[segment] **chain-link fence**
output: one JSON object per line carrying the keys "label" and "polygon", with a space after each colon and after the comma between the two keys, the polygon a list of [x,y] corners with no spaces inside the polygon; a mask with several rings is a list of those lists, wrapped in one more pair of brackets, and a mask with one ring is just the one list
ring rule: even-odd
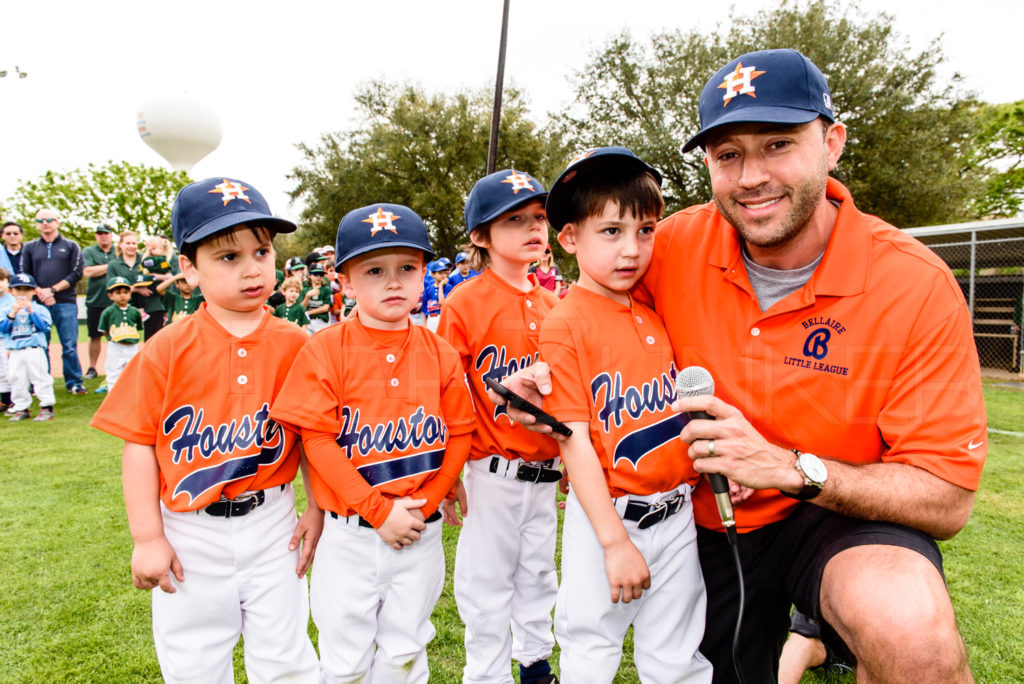
{"label": "chain-link fence", "polygon": [[913,229],[906,231],[923,241],[950,266],[960,285],[972,314],[974,334],[982,367],[988,369],[1010,371],[1024,375],[1024,333],[1022,329],[1022,297],[1024,293],[1024,219],[1012,219]]}

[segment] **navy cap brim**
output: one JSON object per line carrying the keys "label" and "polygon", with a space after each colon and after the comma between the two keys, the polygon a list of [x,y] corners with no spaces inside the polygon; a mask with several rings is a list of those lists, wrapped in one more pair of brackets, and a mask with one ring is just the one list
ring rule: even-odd
{"label": "navy cap brim", "polygon": [[551,186],[545,208],[549,223],[556,231],[560,231],[568,221],[566,217],[570,194],[565,185],[581,170],[591,166],[609,165],[628,166],[652,175],[660,188],[664,179],[661,173],[625,148],[612,147],[598,149],[600,153],[583,158],[567,167]]}
{"label": "navy cap brim", "polygon": [[729,124],[740,123],[792,124],[796,125],[810,122],[823,115],[819,112],[800,108],[792,108],[773,105],[771,106],[749,106],[739,109],[734,113],[727,113],[716,120],[714,125],[705,128],[688,140],[681,148],[681,153],[686,153],[699,146],[703,147],[705,139],[708,133]]}
{"label": "navy cap brim", "polygon": [[497,207],[488,214],[480,219],[477,227],[485,223],[492,221],[501,215],[533,201],[540,201],[543,206],[546,202],[549,193],[547,192],[528,195],[520,198],[516,197],[513,201]]}
{"label": "navy cap brim", "polygon": [[414,249],[422,252],[427,255],[428,260],[432,259],[436,256],[435,252],[425,249],[422,245],[404,241],[388,241],[388,242],[369,244],[363,246],[346,253],[343,259],[337,259],[335,265],[336,269],[340,269],[343,264],[353,258],[370,252],[399,247],[404,247]]}
{"label": "navy cap brim", "polygon": [[189,244],[198,242],[217,233],[244,223],[263,225],[277,234],[296,232],[297,227],[294,223],[280,218],[269,216],[263,213],[242,210],[224,214],[216,217],[194,231],[186,238],[182,240],[182,244]]}

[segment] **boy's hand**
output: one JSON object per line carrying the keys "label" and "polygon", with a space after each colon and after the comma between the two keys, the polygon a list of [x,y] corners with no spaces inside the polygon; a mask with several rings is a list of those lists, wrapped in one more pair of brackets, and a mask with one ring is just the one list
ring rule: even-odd
{"label": "boy's hand", "polygon": [[412,514],[412,510],[420,508],[426,503],[426,499],[414,499],[402,498],[393,500],[393,507],[386,520],[377,531],[381,538],[394,549],[399,550],[419,540],[421,536],[420,532],[427,527],[421,512],[418,518]]}
{"label": "boy's hand", "polygon": [[645,560],[642,555],[628,537],[604,549],[605,567],[611,591],[611,601],[616,604],[620,599],[625,603],[641,598],[643,590],[650,589],[651,583],[650,572]]}
{"label": "boy's hand", "polygon": [[446,498],[442,501],[441,508],[443,516],[443,523],[451,526],[460,527],[463,525],[462,519],[468,512],[468,499],[464,485],[461,479],[456,481],[455,490],[455,497],[451,499]]}
{"label": "boy's hand", "polygon": [[131,564],[133,585],[139,589],[150,590],[157,586],[166,593],[175,593],[176,590],[171,583],[169,572],[173,572],[174,576],[179,582],[184,581],[183,568],[173,548],[165,536],[161,536],[146,542],[136,542],[133,552]]}
{"label": "boy's hand", "polygon": [[296,569],[297,576],[301,577],[305,575],[314,558],[316,548],[324,526],[324,511],[314,506],[307,506],[306,510],[299,518],[295,530],[288,547],[289,551],[293,551],[298,548],[301,542],[301,550],[298,565]]}

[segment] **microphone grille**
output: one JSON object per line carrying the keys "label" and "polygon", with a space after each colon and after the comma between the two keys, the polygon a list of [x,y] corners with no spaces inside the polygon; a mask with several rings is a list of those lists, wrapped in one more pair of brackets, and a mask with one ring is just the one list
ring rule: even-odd
{"label": "microphone grille", "polygon": [[714,395],[714,379],[708,370],[699,366],[690,366],[680,371],[677,375],[675,381],[675,389],[677,398],[710,395]]}

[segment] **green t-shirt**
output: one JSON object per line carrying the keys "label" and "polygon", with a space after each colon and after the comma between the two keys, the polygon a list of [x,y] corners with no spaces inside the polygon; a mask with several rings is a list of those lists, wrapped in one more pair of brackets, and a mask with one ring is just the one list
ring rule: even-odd
{"label": "green t-shirt", "polygon": [[124,344],[136,344],[140,341],[143,329],[143,323],[141,313],[136,307],[129,305],[122,309],[112,304],[101,313],[98,328],[101,334],[106,334],[111,341]]}
{"label": "green t-shirt", "polygon": [[[312,289],[313,293],[307,303],[307,310],[319,308],[325,305],[330,305],[333,299],[333,289],[328,285],[323,285],[319,287],[311,287],[301,294],[303,298],[307,292]],[[317,319],[325,321],[329,321],[329,311],[318,314],[309,314],[310,319]]]}
{"label": "green t-shirt", "polygon": [[[106,289],[108,279],[110,275],[108,265],[108,273],[87,279],[87,285],[86,306],[94,308],[105,308],[110,305]],[[82,253],[85,267],[101,265],[107,265],[117,258],[115,248],[112,246],[105,252],[96,245],[91,245],[83,249]]]}
{"label": "green t-shirt", "polygon": [[290,306],[286,302],[275,308],[273,313],[277,317],[294,323],[300,326],[304,326],[309,324],[309,318],[306,313],[306,311],[301,302],[297,301],[296,303]]}
{"label": "green t-shirt", "polygon": [[200,288],[194,288],[189,299],[185,299],[175,283],[164,292],[164,301],[166,309],[168,313],[168,323],[173,322],[193,313],[197,310],[204,299]]}

